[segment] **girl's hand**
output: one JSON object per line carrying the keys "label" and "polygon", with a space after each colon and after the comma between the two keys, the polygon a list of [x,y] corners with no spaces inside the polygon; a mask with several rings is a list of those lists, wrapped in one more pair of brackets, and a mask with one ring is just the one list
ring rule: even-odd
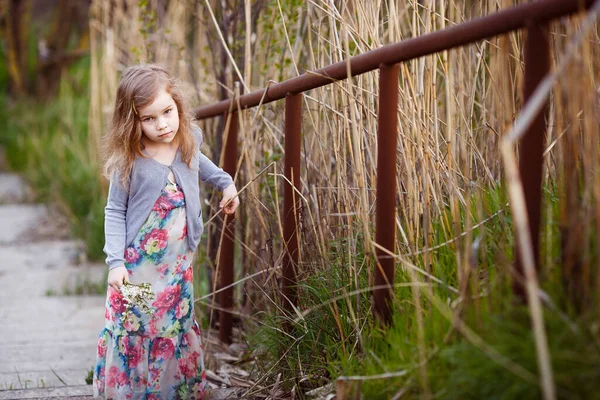
{"label": "girl's hand", "polygon": [[129,277],[128,272],[125,266],[120,266],[113,269],[109,271],[108,279],[108,283],[112,288],[118,292],[120,292],[120,289],[124,281],[129,281]]}
{"label": "girl's hand", "polygon": [[234,183],[223,190],[223,198],[219,204],[219,206],[225,214],[229,214],[230,215],[234,213],[239,205],[240,201],[239,202],[239,197],[236,197],[238,193]]}

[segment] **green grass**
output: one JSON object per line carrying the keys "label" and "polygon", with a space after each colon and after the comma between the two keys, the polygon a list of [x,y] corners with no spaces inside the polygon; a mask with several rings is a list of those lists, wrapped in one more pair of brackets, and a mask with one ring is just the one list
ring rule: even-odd
{"label": "green grass", "polygon": [[[8,93],[9,82],[8,63],[3,61],[0,65],[0,93]],[[0,59],[6,60],[5,47],[0,45]],[[5,123],[0,122],[1,126]],[[5,132],[7,131],[2,131]]]}
{"label": "green grass", "polygon": [[91,259],[98,260],[103,258],[102,248],[104,239],[103,226],[103,210],[106,198],[100,179],[100,165],[91,161],[95,158],[89,153],[96,150],[88,148],[89,74],[89,58],[85,58],[72,66],[62,80],[57,98],[45,103],[39,102],[34,99],[22,99],[11,104],[4,98],[0,113],[1,127],[5,133],[0,140],[5,149],[7,163],[11,169],[22,173],[30,183],[36,194],[38,201],[51,202],[57,205],[59,209],[70,217],[74,236],[83,239],[87,246],[87,254]]}
{"label": "green grass", "polygon": [[[430,323],[426,324],[425,335],[429,360],[427,367],[428,383],[434,399],[520,399],[541,398],[541,392],[536,382],[529,382],[517,373],[506,368],[461,335],[451,330],[451,323],[432,307],[427,314]],[[419,383],[417,330],[411,312],[396,313],[393,326],[387,331],[373,329],[369,334],[362,357],[345,358],[341,374],[371,376],[388,372],[407,371],[406,376],[365,381],[361,384],[361,392],[365,399],[390,398],[403,388],[416,397],[422,393]],[[597,393],[600,374],[600,350],[597,337],[585,331],[586,321],[580,321],[575,332],[557,314],[546,311],[545,316],[553,367],[559,398],[578,399],[599,398]],[[490,348],[535,375],[537,370],[535,344],[527,308],[512,305],[506,313],[483,313],[477,319],[471,309],[464,317],[465,323],[481,337]],[[449,331],[451,340],[444,344],[444,339]],[[508,304],[512,299],[508,296],[504,301]]]}
{"label": "green grass", "polygon": [[[422,336],[428,391],[434,399],[517,399],[541,398],[536,350],[528,308],[518,303],[512,293],[509,274],[514,242],[510,212],[506,207],[506,196],[502,187],[485,192],[471,202],[471,215],[496,216],[471,232],[471,240],[480,240],[476,268],[472,272],[469,289],[470,298],[460,304],[460,309],[451,306],[458,296],[446,286],[437,284],[419,289],[423,316]],[[388,399],[405,390],[405,398],[417,398],[425,394],[421,369],[420,342],[413,289],[407,283],[413,282],[409,273],[401,264],[397,265],[395,282],[398,286],[395,291],[393,324],[387,329],[381,329],[371,314],[371,299],[367,292],[332,302],[333,297],[356,290],[347,265],[340,258],[338,249],[347,246],[344,240],[333,242],[328,267],[315,268],[299,285],[299,310],[315,309],[294,325],[289,337],[272,328],[283,328],[286,318],[273,312],[263,319],[264,325],[248,337],[254,347],[267,349],[271,363],[264,366],[283,373],[288,389],[296,386],[303,390],[319,387],[341,376],[362,376],[353,387],[365,399]],[[600,398],[600,349],[598,313],[577,314],[560,300],[564,297],[560,274],[547,273],[541,287],[555,303],[545,307],[544,316],[558,397],[566,399]],[[464,241],[455,241],[430,253],[433,273],[447,284],[457,287],[456,247]],[[452,325],[452,317],[459,316],[464,325],[483,340],[484,345],[471,341]],[[434,224],[431,247],[448,241],[442,227],[443,217]],[[535,378],[531,381],[497,360],[498,355],[528,371]],[[358,288],[367,288],[367,269],[363,268],[358,280]],[[557,212],[555,195],[546,191],[546,203]],[[365,378],[385,374],[397,374],[405,370],[405,375],[376,379]],[[461,231],[465,229],[466,207],[461,207]],[[419,268],[424,268],[422,256],[411,259]],[[555,224],[549,223],[544,227],[543,238],[548,229],[557,231]],[[356,264],[361,265],[364,252],[358,249]],[[418,283],[426,283],[424,276],[417,276]]]}

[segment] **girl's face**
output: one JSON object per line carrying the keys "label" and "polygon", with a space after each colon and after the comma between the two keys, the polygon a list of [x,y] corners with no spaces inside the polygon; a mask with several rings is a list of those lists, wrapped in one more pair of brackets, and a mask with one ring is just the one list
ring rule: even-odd
{"label": "girl's face", "polygon": [[164,144],[168,145],[174,140],[179,128],[179,118],[177,105],[170,94],[164,88],[159,91],[157,96],[152,103],[138,110],[139,115],[143,132],[145,137],[152,142],[159,145]]}

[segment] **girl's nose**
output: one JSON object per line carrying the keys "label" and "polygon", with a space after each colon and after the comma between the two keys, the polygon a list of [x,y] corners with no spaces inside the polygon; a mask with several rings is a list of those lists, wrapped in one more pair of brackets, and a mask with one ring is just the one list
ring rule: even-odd
{"label": "girl's nose", "polygon": [[165,120],[162,118],[158,118],[157,121],[157,128],[160,130],[165,129],[167,125]]}

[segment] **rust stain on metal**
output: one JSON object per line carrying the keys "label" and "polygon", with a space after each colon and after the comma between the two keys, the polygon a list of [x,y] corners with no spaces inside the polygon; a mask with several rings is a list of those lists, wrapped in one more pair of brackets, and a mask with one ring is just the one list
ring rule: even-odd
{"label": "rust stain on metal", "polygon": [[[519,168],[523,186],[536,268],[539,267],[539,240],[541,217],[541,198],[544,144],[546,135],[545,116],[548,106],[548,101],[536,117],[519,143]],[[550,69],[550,52],[547,25],[532,22],[528,25],[524,50],[525,66],[524,89],[524,99],[526,103]],[[524,299],[526,294],[521,279],[517,278],[512,286],[516,295]],[[516,250],[515,268],[519,277],[524,277],[524,272],[520,252]]]}
{"label": "rust stain on metal", "polygon": [[294,188],[286,181],[283,185],[283,231],[286,248],[284,252],[282,274],[283,274],[282,301],[285,308],[292,311],[291,305],[297,306],[296,279],[296,270],[299,258],[298,249],[298,223],[300,207],[300,198],[296,191],[301,192],[300,171],[300,155],[302,112],[302,94],[286,95],[285,112],[285,140],[284,149],[285,153],[284,168],[284,174],[288,181],[294,184]]}
{"label": "rust stain on metal", "polygon": [[[219,257],[220,287],[227,287],[233,284],[234,276],[234,253],[235,231],[235,222],[234,215],[226,215],[223,222],[223,238],[220,249]],[[222,342],[227,343],[231,343],[232,331],[232,314],[222,310],[233,310],[233,287],[229,287],[220,293],[220,306],[222,309],[219,314],[219,337]],[[225,149],[223,166],[223,170],[235,177],[237,157],[238,117],[238,112],[232,112],[231,119]]]}
{"label": "rust stain on metal", "polygon": [[[376,242],[391,253],[395,253],[395,212],[397,161],[398,121],[398,78],[399,68],[397,64],[392,66],[381,66],[380,70],[379,87],[378,137],[377,157]],[[375,279],[375,286],[392,284],[394,280],[394,258],[378,248],[376,252]],[[382,289],[374,291],[374,312],[381,321],[387,324],[391,323],[391,289]]]}

